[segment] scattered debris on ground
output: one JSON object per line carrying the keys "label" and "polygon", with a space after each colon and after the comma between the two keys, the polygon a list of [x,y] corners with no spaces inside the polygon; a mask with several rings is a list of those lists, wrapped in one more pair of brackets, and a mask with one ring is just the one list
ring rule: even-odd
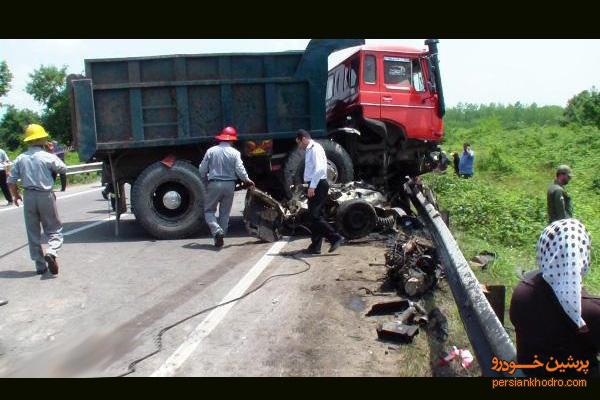
{"label": "scattered debris on ground", "polygon": [[463,369],[467,369],[473,364],[474,358],[470,351],[467,349],[459,349],[455,346],[451,346],[453,347],[441,357],[439,361],[439,366],[446,366],[450,364],[454,360],[458,360]]}
{"label": "scattered debris on ground", "polygon": [[482,251],[476,256],[472,258],[469,262],[470,268],[475,268],[486,269],[492,265],[496,259],[496,254],[491,252],[486,251]]}
{"label": "scattered debris on ground", "polygon": [[[448,326],[446,318],[437,307],[428,312],[418,300],[424,295],[434,290],[443,275],[441,266],[438,262],[434,244],[417,219],[406,216],[402,221],[401,231],[389,246],[385,254],[386,280],[384,285],[403,298],[373,304],[367,313],[366,317],[393,315],[393,320],[379,320],[376,329],[379,340],[401,343],[411,343],[413,339],[419,332],[419,328],[427,329],[435,340],[445,342],[448,337]],[[378,292],[362,287],[368,294],[377,295],[385,295],[384,291]]]}
{"label": "scattered debris on ground", "polygon": [[392,322],[380,322],[377,327],[377,333],[379,338],[383,340],[398,341],[404,343],[410,343],[415,335],[418,334],[419,330],[417,326],[404,324],[398,321],[394,321]]}
{"label": "scattered debris on ground", "polygon": [[410,233],[400,232],[397,237],[395,242],[388,251],[385,256],[389,280],[397,289],[399,293],[411,297],[420,296],[434,288],[442,277],[442,270],[436,256],[434,244],[431,239],[425,236],[424,232],[420,231],[414,231]]}
{"label": "scattered debris on ground", "polygon": [[504,326],[505,305],[506,291],[506,287],[502,285],[484,285],[483,292],[499,320]]}
{"label": "scattered debris on ground", "polygon": [[428,329],[433,338],[439,342],[443,343],[448,340],[449,333],[448,322],[446,316],[441,312],[439,308],[435,307],[429,312],[428,316],[429,322]]}

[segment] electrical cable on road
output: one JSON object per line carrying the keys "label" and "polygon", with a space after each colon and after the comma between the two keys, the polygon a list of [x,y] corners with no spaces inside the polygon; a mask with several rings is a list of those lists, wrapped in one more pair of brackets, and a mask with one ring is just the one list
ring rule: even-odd
{"label": "electrical cable on road", "polygon": [[255,288],[236,298],[223,303],[212,306],[199,311],[177,321],[159,331],[155,338],[156,348],[154,351],[142,357],[135,360],[129,364],[127,372],[117,376],[118,377],[124,377],[135,372],[137,364],[157,354],[162,351],[163,345],[162,339],[164,334],[171,329],[197,316],[213,310],[220,307],[240,300],[261,289],[266,283],[272,279],[280,277],[287,277],[301,274],[307,272],[311,269],[311,264],[307,261],[296,256],[302,252],[300,251],[291,252],[279,253],[278,255],[285,257],[292,258],[306,264],[306,268],[298,272],[272,275],[267,278]]}

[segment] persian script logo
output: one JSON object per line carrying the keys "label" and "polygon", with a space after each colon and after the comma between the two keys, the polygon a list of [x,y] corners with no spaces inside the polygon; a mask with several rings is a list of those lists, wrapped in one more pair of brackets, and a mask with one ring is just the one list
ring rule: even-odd
{"label": "persian script logo", "polygon": [[504,360],[500,360],[496,357],[493,357],[491,370],[498,372],[506,372],[510,375],[512,375],[516,369],[532,369],[545,367],[546,371],[563,373],[570,369],[587,374],[588,373],[589,361],[583,361],[577,360],[575,363],[573,357],[569,356],[566,363],[560,362],[552,357],[551,356],[545,364],[538,360],[538,356],[535,354],[533,363],[529,364],[517,364],[513,361],[508,362]]}

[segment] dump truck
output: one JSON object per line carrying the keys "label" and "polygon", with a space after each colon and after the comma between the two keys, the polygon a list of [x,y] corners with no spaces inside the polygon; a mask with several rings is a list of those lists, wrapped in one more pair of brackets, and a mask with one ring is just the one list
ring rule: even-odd
{"label": "dump truck", "polygon": [[[204,187],[199,175],[198,166],[208,148],[214,144],[214,136],[225,126],[235,126],[240,140],[234,144],[240,151],[249,174],[258,188],[279,200],[292,199],[294,187],[303,181],[304,155],[296,146],[295,137],[298,129],[307,129],[323,146],[328,158],[328,179],[333,183],[353,182],[357,172],[364,181],[386,179],[389,171],[399,166],[394,160],[407,161],[406,175],[425,172],[437,166],[441,153],[437,144],[442,136],[424,139],[425,146],[403,147],[405,143],[419,140],[394,131],[368,130],[350,122],[357,117],[356,107],[350,107],[345,123],[339,123],[340,113],[328,121],[326,94],[329,79],[328,58],[332,52],[350,47],[359,49],[365,44],[363,39],[316,39],[310,41],[305,50],[270,53],[201,54],[85,60],[85,75],[69,75],[68,80],[71,104],[73,139],[82,161],[103,161],[103,181],[109,184],[116,198],[117,219],[126,208],[124,184],[131,184],[131,208],[136,219],[149,234],[160,239],[182,238],[196,233],[204,224],[203,211]],[[417,58],[422,62],[424,86],[431,99],[426,106],[443,110],[443,98],[434,40],[428,50],[423,49],[402,57]],[[373,135],[387,138],[384,144],[376,144],[382,148],[384,170],[374,167],[372,157],[365,161],[362,137],[368,141],[366,151],[372,154]],[[440,123],[422,120],[427,125],[436,124],[436,136],[441,130]],[[363,68],[360,64],[354,72],[360,74]],[[374,121],[371,114],[366,123]],[[393,175],[402,177],[403,171]]]}

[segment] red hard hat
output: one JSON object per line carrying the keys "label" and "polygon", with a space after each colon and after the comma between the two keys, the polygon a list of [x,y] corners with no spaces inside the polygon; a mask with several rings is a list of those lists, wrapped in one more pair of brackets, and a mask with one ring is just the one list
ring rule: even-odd
{"label": "red hard hat", "polygon": [[225,141],[236,141],[237,139],[237,132],[235,128],[230,126],[226,126],[228,127],[223,128],[219,135],[215,137],[216,140]]}

